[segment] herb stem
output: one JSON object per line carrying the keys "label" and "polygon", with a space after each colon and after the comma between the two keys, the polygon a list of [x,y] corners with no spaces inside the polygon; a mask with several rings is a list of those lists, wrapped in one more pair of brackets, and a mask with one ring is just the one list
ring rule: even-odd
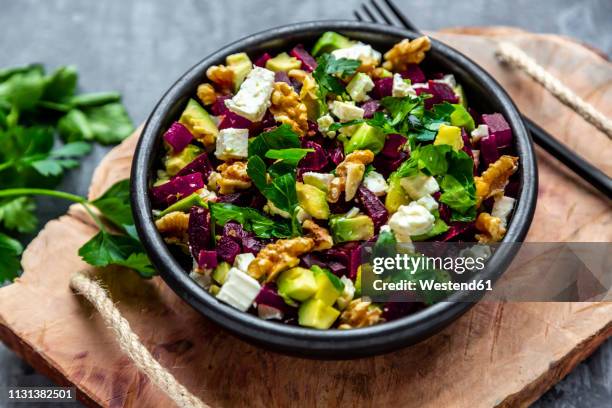
{"label": "herb stem", "polygon": [[0,190],[0,198],[4,197],[21,196],[27,196],[40,195],[63,199],[77,203],[82,205],[88,214],[94,221],[101,231],[106,232],[108,231],[102,222],[99,216],[94,213],[89,206],[90,204],[88,200],[81,196],[65,192],[46,189],[34,188],[16,188],[12,189]]}
{"label": "herb stem", "polygon": [[0,171],[2,171],[12,167],[14,165],[14,161],[12,160],[2,163],[0,163]]}

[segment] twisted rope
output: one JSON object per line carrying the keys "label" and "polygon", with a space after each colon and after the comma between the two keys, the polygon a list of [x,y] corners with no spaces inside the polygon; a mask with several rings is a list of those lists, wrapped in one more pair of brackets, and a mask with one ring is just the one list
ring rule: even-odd
{"label": "twisted rope", "polygon": [[171,374],[158,363],[140,341],[139,337],[133,332],[127,320],[123,318],[120,312],[115,306],[105,290],[94,280],[81,271],[71,277],[70,287],[83,296],[93,305],[103,318],[105,323],[114,331],[121,348],[134,362],[139,369],[143,372],[166,394],[180,407],[188,407],[209,408],[201,400],[191,393]]}
{"label": "twisted rope", "polygon": [[562,103],[574,110],[586,120],[604,133],[610,138],[612,138],[612,121],[592,105],[583,99],[566,86],[559,80],[547,71],[532,58],[516,46],[510,43],[504,42],[500,42],[496,51],[496,56],[503,62],[522,70],[551,93]]}

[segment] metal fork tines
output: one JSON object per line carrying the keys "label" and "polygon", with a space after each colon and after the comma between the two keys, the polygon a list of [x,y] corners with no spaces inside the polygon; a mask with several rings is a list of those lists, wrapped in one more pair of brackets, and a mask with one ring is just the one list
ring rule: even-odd
{"label": "metal fork tines", "polygon": [[[383,23],[389,25],[398,25],[406,28],[412,31],[419,32],[417,28],[397,7],[391,0],[382,0],[380,1],[386,5],[383,6],[374,0],[370,0],[370,5],[376,11],[374,12],[367,4],[363,3],[362,6],[363,12],[366,17],[365,19],[358,10],[353,11],[355,18],[360,21],[370,21],[376,23]],[[394,19],[399,23],[400,24],[395,24]]]}

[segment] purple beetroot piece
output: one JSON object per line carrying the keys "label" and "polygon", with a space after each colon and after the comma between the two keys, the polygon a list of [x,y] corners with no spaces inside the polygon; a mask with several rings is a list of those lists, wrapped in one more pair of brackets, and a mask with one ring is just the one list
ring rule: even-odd
{"label": "purple beetroot piece", "polygon": [[260,57],[255,60],[254,65],[264,68],[266,64],[266,62],[272,58],[270,54],[266,52],[267,53],[262,54]]}
{"label": "purple beetroot piece", "polygon": [[279,72],[275,72],[274,81],[277,82],[284,82],[290,85],[292,85],[291,81],[287,73],[288,72],[282,71],[277,71]]}
{"label": "purple beetroot piece", "polygon": [[213,168],[208,158],[207,153],[203,153],[198,156],[192,161],[179,171],[176,176],[184,176],[190,174],[197,173],[201,173],[204,179],[208,179],[208,178],[213,170]]}
{"label": "purple beetroot piece", "polygon": [[374,81],[374,87],[372,91],[372,94],[375,99],[382,99],[383,97],[392,96],[393,81],[393,77],[387,77],[383,78]]}
{"label": "purple beetroot piece", "polygon": [[418,64],[408,64],[406,70],[400,73],[403,79],[410,79],[412,83],[422,83],[426,82],[426,77],[421,69]]}
{"label": "purple beetroot piece", "polygon": [[240,254],[241,248],[239,244],[235,240],[228,236],[223,236],[216,242],[216,248],[218,256],[221,260],[230,263],[228,264],[233,264],[236,256]]}
{"label": "purple beetroot piece", "polygon": [[456,240],[462,238],[466,238],[474,232],[475,224],[474,222],[453,222],[449,224],[449,230],[441,236],[436,239],[436,241],[445,242]]}
{"label": "purple beetroot piece", "polygon": [[209,211],[205,208],[194,206],[190,209],[190,213],[188,225],[188,240],[190,249],[193,256],[197,259],[198,255],[203,250],[210,248],[211,240],[211,234],[210,215]]}
{"label": "purple beetroot piece", "polygon": [[364,210],[373,221],[376,231],[378,231],[380,227],[386,223],[388,219],[388,211],[384,205],[377,196],[368,189],[362,185],[358,190],[358,194],[359,200]]}
{"label": "purple beetroot piece", "polygon": [[368,101],[367,101],[361,105],[361,107],[364,111],[364,118],[372,118],[375,112],[379,109],[381,103],[377,100],[373,99]]}
{"label": "purple beetroot piece", "polygon": [[512,141],[512,131],[509,125],[501,113],[495,113],[493,114],[483,114],[481,118],[483,124],[487,125],[489,130],[489,135],[495,136],[495,140],[498,148],[502,148],[506,147],[510,145]]}
{"label": "purple beetroot piece", "polygon": [[498,144],[495,136],[490,134],[489,136],[484,138],[480,140],[480,160],[486,168],[492,163],[496,161],[500,157],[498,149]]}
{"label": "purple beetroot piece", "polygon": [[164,140],[171,146],[174,153],[179,153],[193,140],[193,136],[187,128],[182,124],[178,122],[174,122],[167,131],[163,135]]}
{"label": "purple beetroot piece", "polygon": [[198,266],[203,269],[213,269],[218,265],[217,254],[216,250],[200,250],[198,257]]}
{"label": "purple beetroot piece", "polygon": [[153,198],[154,205],[158,208],[166,207],[204,187],[203,177],[201,173],[193,173],[183,176],[176,176],[169,181],[161,185],[152,188],[151,191]]}
{"label": "purple beetroot piece", "polygon": [[222,96],[218,96],[215,101],[211,106],[211,111],[213,115],[218,116],[225,115],[229,110],[225,104],[225,100],[229,99],[233,96],[229,95],[226,95]]}
{"label": "purple beetroot piece", "polygon": [[425,108],[430,109],[436,104],[444,102],[454,103],[458,103],[458,98],[451,87],[444,83],[430,80],[427,84],[427,88],[416,88],[416,93],[419,95],[423,93],[427,93],[433,96],[425,100]]}
{"label": "purple beetroot piece", "polygon": [[284,312],[289,307],[278,293],[277,288],[275,283],[271,282],[267,283],[263,286],[255,299],[255,303],[259,304],[263,304],[280,310]]}
{"label": "purple beetroot piece", "polygon": [[328,164],[329,158],[327,152],[323,149],[321,145],[315,142],[308,140],[304,140],[302,144],[302,148],[313,149],[315,150],[307,154],[299,163],[299,167],[302,172],[307,171],[318,171],[324,168]]}
{"label": "purple beetroot piece", "polygon": [[302,44],[298,44],[291,50],[289,54],[294,57],[298,59],[302,64],[301,68],[308,72],[312,72],[317,66],[316,60],[305,50]]}
{"label": "purple beetroot piece", "polygon": [[253,125],[251,121],[233,112],[228,110],[223,116],[221,121],[218,126],[219,130],[228,128],[247,129]]}

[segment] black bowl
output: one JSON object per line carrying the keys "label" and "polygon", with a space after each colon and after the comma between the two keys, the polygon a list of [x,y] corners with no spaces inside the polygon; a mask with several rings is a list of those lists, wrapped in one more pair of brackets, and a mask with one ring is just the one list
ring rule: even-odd
{"label": "black bowl", "polygon": [[[172,254],[155,227],[151,211],[149,188],[162,144],[162,134],[179,115],[189,97],[194,95],[198,84],[202,82],[209,66],[223,63],[226,55],[246,51],[252,59],[267,51],[271,53],[288,49],[299,42],[310,46],[325,31],[337,31],[354,39],[369,43],[379,50],[386,50],[403,38],[417,38],[416,33],[392,27],[353,21],[322,21],[294,24],[272,29],[239,40],[210,55],[190,69],[170,88],[155,107],[145,126],[136,149],[132,170],[132,207],[138,233],[151,260],[167,284],[182,298],[198,311],[241,338],[274,351],[309,357],[334,359],[360,357],[383,353],[416,343],[434,334],[466,312],[473,304],[465,302],[442,302],[400,319],[371,327],[349,330],[329,330],[321,331],[262,320],[253,315],[239,311],[217,300],[194,282]],[[433,39],[432,46],[424,63],[426,69],[454,74],[465,89],[471,104],[481,111],[502,113],[513,129],[515,149],[520,158],[518,176],[521,181],[517,205],[507,231],[504,242],[519,242],[523,240],[531,224],[536,202],[537,170],[531,138],[512,100],[497,82],[475,63],[457,51]],[[513,250],[494,253],[482,273],[483,277],[494,279],[502,274],[513,257]]]}

